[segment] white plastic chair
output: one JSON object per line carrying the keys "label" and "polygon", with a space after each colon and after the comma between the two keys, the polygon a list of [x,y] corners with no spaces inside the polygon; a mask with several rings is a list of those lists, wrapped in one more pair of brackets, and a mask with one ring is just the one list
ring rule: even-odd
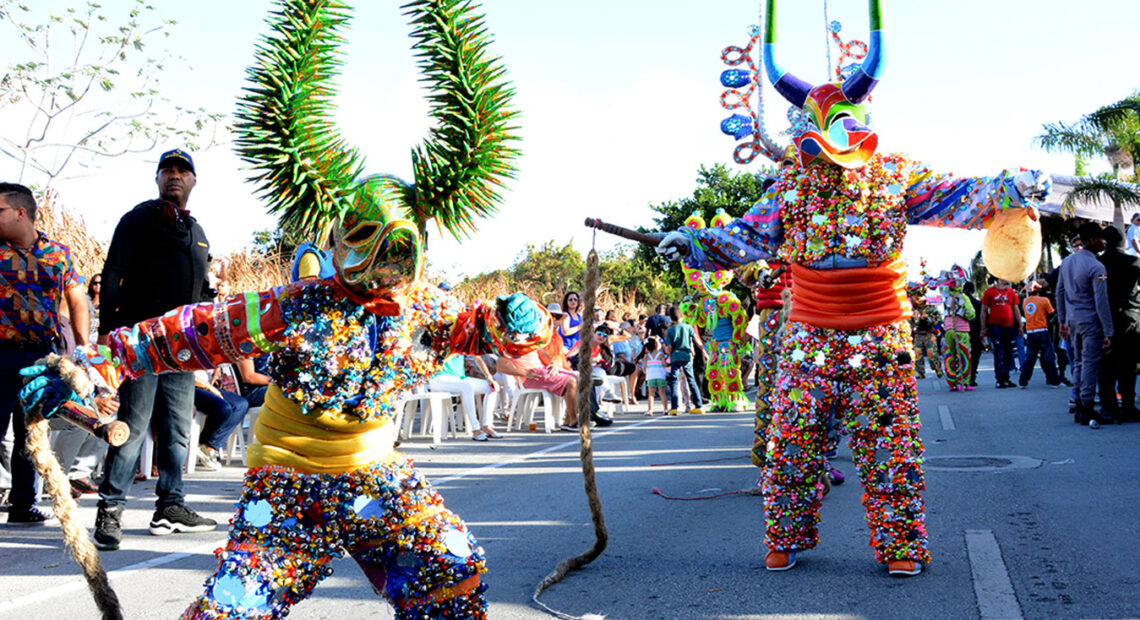
{"label": "white plastic chair", "polygon": [[[200,416],[205,415],[195,410],[192,415],[188,441],[186,461],[184,465],[186,473],[194,473],[196,469],[197,446],[201,430]],[[147,428],[144,435],[140,456],[139,472],[145,480],[152,479],[151,473],[154,465],[155,442],[151,430]]]}
{"label": "white plastic chair", "polygon": [[[246,465],[246,448],[248,444],[245,438],[246,434],[243,430],[243,425],[239,424],[231,433],[227,441],[225,457],[225,465],[229,466],[234,458],[240,459],[242,465]],[[244,422],[249,419],[251,412],[258,408],[251,408],[247,413]]]}
{"label": "white plastic chair", "polygon": [[615,387],[621,401],[617,403],[603,401],[598,404],[612,415],[615,408],[617,413],[621,414],[625,414],[625,402],[629,400],[628,382],[626,377],[606,375],[605,380],[605,386],[612,392]]}
{"label": "white plastic chair", "polygon": [[514,405],[508,418],[507,427],[508,431],[512,426],[512,422],[516,424],[515,428],[520,431],[524,425],[528,426],[533,422],[535,409],[541,401],[544,412],[544,429],[546,433],[550,433],[559,426],[559,422],[562,418],[563,399],[545,390],[529,388],[524,388],[517,391]]}
{"label": "white plastic chair", "polygon": [[147,480],[152,479],[151,473],[154,465],[154,455],[155,445],[151,430],[148,428],[144,430],[144,437],[140,455],[140,462],[139,467],[141,476]]}
{"label": "white plastic chair", "polygon": [[185,466],[185,473],[190,474],[195,473],[202,423],[206,415],[195,409],[191,417],[191,421]]}
{"label": "white plastic chair", "polygon": [[[430,431],[432,433],[433,445],[438,445],[442,443],[445,422],[452,438],[456,438],[456,429],[458,424],[455,417],[452,401],[453,394],[446,392],[419,392],[405,395],[398,404],[396,425],[401,428],[401,437],[410,437],[416,416],[415,411],[409,412],[409,406],[417,406],[421,413],[420,433],[425,435]],[[423,404],[429,405],[425,411]]]}
{"label": "white plastic chair", "polygon": [[247,425],[245,440],[245,445],[247,448],[254,443],[256,439],[254,430],[257,422],[261,407],[251,407],[247,413]]}

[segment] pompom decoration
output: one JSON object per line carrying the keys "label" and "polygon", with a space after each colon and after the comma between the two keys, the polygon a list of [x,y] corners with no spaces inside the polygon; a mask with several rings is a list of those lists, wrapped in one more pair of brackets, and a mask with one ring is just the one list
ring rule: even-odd
{"label": "pompom decoration", "polygon": [[1031,218],[1027,209],[1007,209],[996,214],[991,221],[984,240],[982,251],[982,259],[988,271],[996,277],[1011,282],[1021,282],[1035,271],[1040,260],[1042,247],[1040,222],[1036,219]]}

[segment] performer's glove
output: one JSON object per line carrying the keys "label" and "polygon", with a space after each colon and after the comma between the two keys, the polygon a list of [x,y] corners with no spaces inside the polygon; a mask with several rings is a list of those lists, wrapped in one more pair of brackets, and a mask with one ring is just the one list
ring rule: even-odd
{"label": "performer's glove", "polygon": [[678,231],[674,231],[667,234],[655,248],[658,255],[668,261],[676,261],[688,255],[690,247],[690,242],[688,237],[684,232]]}
{"label": "performer's glove", "polygon": [[761,275],[759,279],[759,283],[760,287],[767,289],[775,286],[776,280],[773,276],[772,270],[768,269],[761,270]]}
{"label": "performer's glove", "polygon": [[48,419],[67,401],[81,402],[80,398],[61,376],[58,372],[42,364],[38,364],[20,370],[20,375],[25,377],[25,384],[18,394],[25,410],[30,411],[39,410],[41,416]]}
{"label": "performer's glove", "polygon": [[1051,179],[1049,175],[1041,171],[1033,170],[1019,172],[1014,178],[1014,183],[1023,200],[1027,203],[1041,203],[1047,198],[1051,190]]}

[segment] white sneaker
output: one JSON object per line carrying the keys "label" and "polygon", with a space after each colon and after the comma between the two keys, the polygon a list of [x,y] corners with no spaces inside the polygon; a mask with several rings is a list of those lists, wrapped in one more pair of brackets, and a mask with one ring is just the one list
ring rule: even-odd
{"label": "white sneaker", "polygon": [[197,462],[200,467],[207,471],[218,471],[221,467],[220,462],[214,457],[215,451],[207,446],[197,446]]}

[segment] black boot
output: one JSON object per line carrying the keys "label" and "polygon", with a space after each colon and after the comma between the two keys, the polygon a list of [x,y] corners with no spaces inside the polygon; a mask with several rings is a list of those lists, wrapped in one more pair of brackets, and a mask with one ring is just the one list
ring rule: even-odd
{"label": "black boot", "polygon": [[1102,407],[1100,414],[1096,417],[1101,425],[1121,424],[1121,418],[1118,410],[1106,409]]}
{"label": "black boot", "polygon": [[1081,425],[1087,425],[1090,420],[1094,419],[1093,405],[1089,404],[1078,402],[1074,414],[1074,421]]}
{"label": "black boot", "polygon": [[93,537],[95,548],[103,550],[118,550],[122,539],[121,523],[122,515],[124,509],[122,505],[107,506],[100,503],[98,509]]}

